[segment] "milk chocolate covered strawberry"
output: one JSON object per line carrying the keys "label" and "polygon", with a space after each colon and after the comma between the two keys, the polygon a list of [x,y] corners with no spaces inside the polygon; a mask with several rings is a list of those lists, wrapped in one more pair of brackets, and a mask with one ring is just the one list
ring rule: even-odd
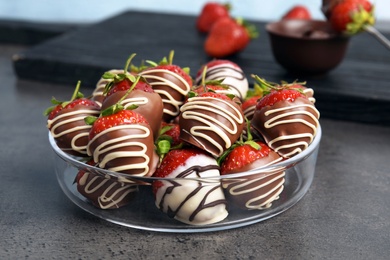
{"label": "milk chocolate covered strawberry", "polygon": [[106,86],[105,91],[106,94],[102,102],[102,110],[104,110],[120,101],[121,105],[126,109],[131,107],[133,111],[139,113],[146,118],[153,131],[154,140],[158,137],[163,115],[163,103],[161,98],[143,78],[140,78],[138,82],[133,86],[135,80],[134,76],[127,72],[132,56],[131,56],[127,62],[123,72],[119,73],[111,73],[109,72],[104,74],[102,78],[111,79]]}
{"label": "milk chocolate covered strawberry", "polygon": [[227,217],[228,213],[226,209],[226,201],[222,190],[220,180],[211,178],[220,176],[219,167],[215,159],[209,155],[197,149],[186,148],[173,150],[166,154],[161,164],[152,177],[163,178],[153,182],[153,190],[156,206],[170,217],[187,224],[194,225],[203,225],[215,223],[221,221]]}
{"label": "milk chocolate covered strawberry", "polygon": [[183,141],[204,150],[217,157],[221,155],[226,150],[239,138],[243,130],[245,124],[244,117],[239,101],[234,96],[226,95],[209,91],[198,95],[190,96],[180,110],[179,124],[181,129],[180,136]]}
{"label": "milk chocolate covered strawberry", "polygon": [[[313,140],[317,132],[319,125],[319,121],[320,114],[314,105],[303,92],[298,88],[282,87],[273,86],[270,92],[258,101],[251,124],[254,129],[261,134],[268,145],[283,157],[289,158],[305,150]],[[264,84],[265,81],[257,76],[254,76],[255,80],[262,82]]]}
{"label": "milk chocolate covered strawberry", "polygon": [[260,167],[265,167],[274,164],[283,160],[283,158],[271,149],[264,143],[260,141],[253,141],[250,133],[248,130],[248,140],[244,142],[241,140],[235,143],[219,160],[221,167],[221,175],[226,175],[251,171],[251,174],[233,178],[227,178],[222,180],[223,187],[225,191],[227,199],[238,207],[245,209],[263,209],[271,207],[273,201],[278,200],[280,193],[284,190],[285,174],[284,169],[275,169],[271,171],[262,171]]}
{"label": "milk chocolate covered strawberry", "polygon": [[48,117],[47,126],[60,149],[69,154],[80,156],[87,156],[86,148],[88,143],[88,137],[91,126],[84,123],[84,118],[88,116],[95,116],[100,114],[100,106],[95,102],[87,98],[84,98],[83,94],[79,90],[81,82],[79,81],[71,98],[69,101],[59,101],[54,98],[52,100],[53,106],[47,109],[44,113]]}
{"label": "milk chocolate covered strawberry", "polygon": [[163,121],[169,122],[177,116],[179,115],[181,105],[183,104],[185,97],[192,87],[192,80],[187,71],[179,66],[172,64],[173,60],[173,52],[171,52],[168,59],[164,59],[158,64],[153,64],[152,67],[142,70],[139,74],[151,85],[155,92],[161,96],[164,105],[163,114]]}
{"label": "milk chocolate covered strawberry", "polygon": [[158,162],[158,157],[155,152],[153,134],[152,130],[147,120],[140,114],[131,110],[124,109],[119,101],[118,104],[112,106],[102,112],[100,118],[89,118],[85,119],[92,124],[89,136],[89,142],[87,150],[89,156],[93,156],[93,160],[98,163],[99,167],[108,170],[132,175],[143,176],[149,176],[153,173]]}

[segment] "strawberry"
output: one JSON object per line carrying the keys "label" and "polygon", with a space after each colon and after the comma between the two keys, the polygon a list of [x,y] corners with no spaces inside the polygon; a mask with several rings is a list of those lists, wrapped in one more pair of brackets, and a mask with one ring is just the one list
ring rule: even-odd
{"label": "strawberry", "polygon": [[176,123],[168,123],[162,122],[161,128],[160,130],[158,139],[156,140],[157,154],[158,154],[160,158],[160,163],[163,158],[170,150],[174,149],[178,149],[182,147],[183,143],[180,138],[180,128],[178,124]]}
{"label": "strawberry", "polygon": [[177,116],[178,116],[180,111],[179,108],[182,105],[187,94],[190,90],[192,86],[192,80],[189,74],[189,68],[181,68],[180,66],[172,64],[174,52],[171,51],[168,59],[164,58],[159,64],[149,61],[148,61],[152,66],[141,71],[139,74],[151,85],[155,92],[159,94],[163,103],[163,122],[169,122]]}
{"label": "strawberry", "polygon": [[[102,77],[114,79],[108,83],[105,91],[106,95],[103,100],[101,109],[104,110],[120,101],[120,104],[124,106],[125,109],[130,108],[145,117],[153,131],[153,136],[155,140],[158,136],[163,114],[163,103],[161,98],[145,80],[141,78],[134,85],[134,76],[129,73],[117,73],[110,74],[106,73]],[[133,56],[130,56],[123,71],[127,71],[130,61]]]}
{"label": "strawberry", "polygon": [[219,58],[226,57],[241,51],[246,48],[250,41],[258,36],[258,33],[254,25],[247,24],[243,19],[226,17],[227,18],[222,18],[215,22],[211,29],[207,38],[204,45],[205,52],[210,56],[215,58]]}
{"label": "strawberry", "polygon": [[295,5],[290,9],[283,15],[282,19],[298,19],[309,20],[311,19],[311,15],[309,11],[305,6],[301,5]]}
{"label": "strawberry", "polygon": [[223,4],[216,2],[207,2],[203,7],[196,21],[196,27],[199,32],[204,33],[208,33],[210,30],[213,24],[218,20],[225,17],[230,17],[230,8],[231,8],[230,4]]}
{"label": "strawberry", "polygon": [[256,75],[254,75],[255,80],[261,84],[268,86],[270,89],[269,93],[260,99],[257,104],[255,110],[251,123],[252,127],[263,136],[266,143],[274,150],[282,156],[286,158],[292,157],[307,148],[314,138],[316,134],[319,123],[318,119],[320,115],[314,105],[300,89],[295,87],[291,88],[288,84],[277,86],[268,83]]}
{"label": "strawberry", "polygon": [[[119,100],[118,103],[102,111],[100,116],[97,118],[90,117],[86,118],[86,122],[92,125],[89,135],[89,141],[87,151],[89,156],[93,156],[93,160],[98,163],[99,167],[111,171],[140,176],[149,176],[153,173],[158,162],[158,157],[154,150],[154,142],[152,130],[147,120],[140,114],[134,111],[125,109]],[[138,76],[136,82],[132,85],[136,85],[139,78]]]}
{"label": "strawberry", "polygon": [[[123,207],[123,206],[128,204],[133,198],[134,194],[137,190],[137,185],[131,184],[126,184],[115,179],[108,175],[103,176],[91,171],[86,170],[80,170],[76,176],[75,181],[77,188],[78,192],[86,198],[96,207],[102,209],[111,209]],[[91,160],[86,163],[89,165],[94,166],[97,164]]]}
{"label": "strawberry", "polygon": [[100,107],[96,102],[84,97],[82,93],[79,90],[81,83],[79,80],[70,101],[59,101],[54,98],[52,100],[53,106],[45,110],[44,115],[48,116],[47,125],[59,148],[69,154],[77,156],[87,156],[86,146],[87,147],[89,131],[91,127],[85,124],[84,117],[98,115],[100,112]]}
{"label": "strawberry", "polygon": [[329,19],[332,26],[337,32],[344,33],[351,35],[358,33],[364,30],[368,26],[372,26],[375,22],[373,5],[369,1],[365,0],[344,0],[336,2],[330,10]]}
{"label": "strawberry", "polygon": [[[187,224],[196,225],[201,225],[214,223],[224,220],[228,214],[226,210],[226,201],[218,179],[211,179],[213,177],[219,177],[219,167],[215,159],[202,151],[192,148],[179,149],[173,150],[168,152],[152,177],[160,178],[152,183],[156,206],[170,217]],[[209,177],[210,181],[203,181]]]}
{"label": "strawberry", "polygon": [[[217,80],[221,82],[221,84],[226,85],[228,88],[227,92],[225,90],[224,93],[229,93],[237,96],[242,100],[244,99],[249,88],[248,80],[242,69],[235,63],[231,61],[222,59],[213,59],[202,66],[198,71],[196,77],[195,84],[198,85],[202,84],[202,80],[204,77],[204,81],[213,81]],[[204,73],[205,68],[206,72]]]}

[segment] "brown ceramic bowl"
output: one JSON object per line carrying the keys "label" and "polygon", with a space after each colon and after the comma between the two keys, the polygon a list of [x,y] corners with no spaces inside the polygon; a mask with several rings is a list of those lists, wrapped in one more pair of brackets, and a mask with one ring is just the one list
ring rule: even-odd
{"label": "brown ceramic bowl", "polygon": [[335,33],[328,22],[317,20],[285,20],[266,24],[266,29],[269,35],[271,44],[272,51],[276,61],[288,71],[299,74],[322,74],[337,67],[343,59],[348,46],[349,38]]}

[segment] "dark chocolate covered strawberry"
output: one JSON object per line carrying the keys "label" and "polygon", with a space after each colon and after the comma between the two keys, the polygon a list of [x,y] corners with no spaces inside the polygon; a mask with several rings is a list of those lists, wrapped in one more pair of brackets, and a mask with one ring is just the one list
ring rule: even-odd
{"label": "dark chocolate covered strawberry", "polygon": [[[80,170],[77,175],[75,181],[77,188],[78,192],[86,198],[96,207],[102,209],[114,209],[122,207],[128,204],[134,198],[135,194],[138,190],[138,186],[134,184],[124,183],[117,180],[108,175],[103,176],[98,174],[91,171],[84,170]],[[95,165],[90,162],[89,162],[90,165]]]}
{"label": "dark chocolate covered strawberry", "polygon": [[151,85],[155,92],[161,96],[164,105],[163,114],[163,121],[169,122],[180,114],[180,106],[182,105],[187,94],[190,90],[192,86],[192,80],[185,68],[181,68],[180,66],[172,64],[173,58],[173,52],[171,52],[168,59],[164,58],[159,64],[154,64],[149,68],[142,70],[139,74]]}
{"label": "dark chocolate covered strawberry", "polygon": [[44,113],[47,117],[48,115],[47,126],[60,149],[69,154],[80,156],[87,156],[86,148],[88,143],[88,137],[91,126],[87,125],[84,121],[84,117],[100,115],[100,106],[95,102],[87,98],[84,98],[83,94],[79,90],[81,82],[79,81],[71,98],[69,101],[59,101],[54,98],[52,100],[53,106],[47,109]]}
{"label": "dark chocolate covered strawberry", "polygon": [[153,182],[153,190],[156,206],[170,217],[187,224],[196,225],[203,225],[215,223],[221,221],[227,217],[226,202],[220,182],[218,178],[212,178],[220,176],[218,164],[214,158],[200,150],[196,149],[187,148],[172,150],[167,153],[162,162],[152,177],[162,178]]}
{"label": "dark chocolate covered strawberry", "polygon": [[[295,87],[279,87],[273,86],[268,94],[261,98],[257,104],[251,123],[252,127],[263,136],[266,143],[275,151],[285,158],[289,158],[301,152],[307,148],[313,140],[317,132],[319,125],[319,120],[320,114],[314,105],[300,89]],[[265,83],[265,81],[257,76],[254,76],[255,80]]]}
{"label": "dark chocolate covered strawberry", "polygon": [[219,160],[221,165],[221,175],[227,175],[237,173],[251,172],[250,174],[232,178],[227,178],[222,180],[222,184],[225,191],[228,201],[234,203],[237,207],[245,209],[263,209],[271,207],[273,201],[277,200],[284,187],[285,177],[284,169],[274,169],[271,171],[262,171],[260,167],[265,167],[274,164],[283,160],[283,158],[271,149],[264,143],[260,141],[253,141],[250,134],[246,142],[241,141],[236,142]]}
{"label": "dark chocolate covered strawberry", "polygon": [[241,105],[236,97],[219,93],[212,91],[208,91],[198,95],[190,96],[181,108],[181,113],[179,119],[179,123],[181,131],[180,136],[183,141],[204,150],[217,157],[221,155],[226,150],[239,138],[243,130],[245,123],[244,116],[241,107]]}
{"label": "dark chocolate covered strawberry", "polygon": [[101,112],[100,118],[86,118],[89,123],[93,124],[89,136],[89,143],[87,149],[88,155],[93,156],[93,160],[98,163],[99,167],[108,170],[132,175],[143,176],[150,176],[154,171],[158,162],[158,157],[155,152],[154,145],[153,132],[147,120],[140,114],[134,111],[126,109],[119,103]]}

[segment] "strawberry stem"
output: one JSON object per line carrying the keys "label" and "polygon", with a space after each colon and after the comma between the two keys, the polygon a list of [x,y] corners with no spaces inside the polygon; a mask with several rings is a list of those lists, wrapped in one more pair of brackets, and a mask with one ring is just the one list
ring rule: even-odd
{"label": "strawberry stem", "polygon": [[168,60],[168,64],[171,65],[173,64],[174,50],[171,50],[169,54]]}
{"label": "strawberry stem", "polygon": [[130,55],[126,62],[124,69],[124,73],[127,73],[132,60],[136,55],[135,53],[134,53]]}

